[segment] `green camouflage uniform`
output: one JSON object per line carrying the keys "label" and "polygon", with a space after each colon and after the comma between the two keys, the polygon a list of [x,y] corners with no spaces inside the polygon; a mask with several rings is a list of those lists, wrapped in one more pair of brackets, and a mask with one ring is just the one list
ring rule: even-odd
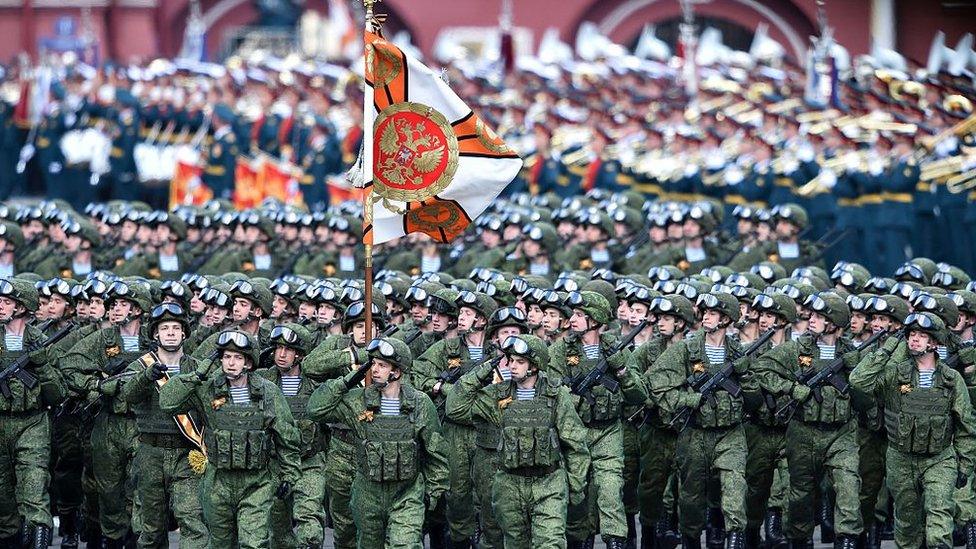
{"label": "green camouflage uniform", "polygon": [[[63,400],[67,390],[60,374],[53,366],[48,349],[33,354],[28,368],[38,379],[39,383],[32,390],[13,377],[7,381],[11,394],[9,398],[0,395],[0,541],[11,542],[10,548],[17,545],[16,536],[23,518],[29,527],[43,526],[50,528],[52,524],[49,493],[50,479],[49,465],[51,446],[51,427],[47,409]],[[8,350],[5,340],[6,328],[0,325],[0,368],[8,366],[24,352]],[[36,327],[26,326],[23,335],[23,348],[27,349],[45,338]]]}
{"label": "green camouflage uniform", "polygon": [[[257,375],[249,374],[247,380],[251,403],[245,405],[233,404],[229,392],[229,383],[221,371],[202,381],[196,373],[178,375],[165,384],[159,394],[160,407],[165,413],[175,414],[196,411],[203,419],[208,461],[201,488],[203,512],[210,532],[210,548],[264,548],[269,546],[271,510],[277,479],[295,486],[300,478],[300,436],[291,415],[288,404],[277,386]],[[274,474],[276,467],[281,477]]]}
{"label": "green camouflage uniform", "polygon": [[[631,352],[625,349],[609,357],[610,367],[607,373],[625,369],[626,374],[619,380],[620,390],[614,394],[600,384],[593,389],[594,404],[590,404],[580,396],[573,396],[575,406],[587,430],[587,441],[592,463],[587,493],[583,503],[570,509],[567,529],[570,539],[584,540],[595,534],[598,528],[604,539],[610,536],[626,538],[628,532],[623,500],[623,443],[621,421],[623,404],[640,405],[647,399],[647,389],[631,357]],[[550,349],[549,373],[553,379],[562,379],[588,372],[598,365],[599,360],[585,357],[581,337],[571,335],[554,343]],[[616,344],[618,337],[605,333],[600,336],[600,352],[605,353]]]}
{"label": "green camouflage uniform", "polygon": [[[710,364],[704,350],[705,334],[700,329],[683,341],[668,347],[661,356],[648,376],[654,402],[665,415],[675,414],[683,407],[696,408],[691,426],[678,435],[676,451],[680,491],[679,498],[680,529],[683,535],[697,539],[705,525],[705,513],[709,481],[717,475],[721,494],[721,505],[726,528],[731,531],[744,531],[746,524],[745,497],[746,440],[743,427],[744,395],[756,392],[753,382],[746,374],[747,361],[737,363],[735,371],[743,389],[743,396],[736,398],[724,391],[715,392],[715,405],[703,402],[698,406],[702,396],[687,383],[688,377],[706,372],[716,373],[725,364]],[[738,341],[725,337],[725,354],[727,359],[739,351]]]}
{"label": "green camouflage uniform", "polygon": [[119,327],[113,326],[98,331],[79,341],[61,361],[69,388],[74,392],[85,396],[86,401],[99,400],[91,437],[94,479],[98,493],[100,522],[103,535],[111,539],[123,539],[132,525],[134,485],[132,471],[138,439],[138,434],[132,409],[120,396],[124,375],[99,383],[104,379],[122,372],[131,362],[146,352],[149,342],[142,334],[139,339],[139,350],[125,352]]}
{"label": "green camouflage uniform", "polygon": [[895,502],[895,542],[898,547],[951,547],[953,527],[953,494],[958,472],[971,473],[976,455],[976,422],[962,376],[938,360],[930,388],[919,388],[918,371],[912,360],[899,362],[895,367],[888,366],[884,351],[877,351],[874,360],[862,361],[850,376],[850,382],[854,391],[878,400],[884,409],[884,420],[888,436],[887,461],[887,480]]}
{"label": "green camouflage uniform", "polygon": [[357,466],[351,493],[351,508],[356,510],[355,519],[358,547],[364,549],[389,547],[422,548],[425,500],[433,505],[448,487],[448,464],[435,407],[426,395],[407,385],[400,387],[400,415],[383,415],[380,411],[380,391],[373,387],[347,389],[347,380],[356,374],[352,372],[342,378],[329,381],[315,392],[309,401],[309,417],[317,421],[331,421],[350,426],[356,441]]}
{"label": "green camouflage uniform", "polygon": [[[137,488],[140,504],[140,548],[169,548],[168,531],[169,510],[175,517],[180,530],[180,547],[186,549],[207,547],[208,533],[203,521],[199,492],[200,476],[190,468],[188,453],[196,447],[183,436],[172,414],[165,413],[160,409],[157,382],[150,377],[150,370],[139,359],[128,365],[126,372],[131,374],[131,378],[121,389],[119,397],[131,406],[135,414],[139,441],[136,453]],[[198,362],[184,354],[180,361],[180,373],[187,374],[195,371]]]}
{"label": "green camouflage uniform", "polygon": [[[567,504],[577,505],[582,503],[590,463],[587,448],[590,438],[574,408],[573,399],[566,389],[542,373],[537,377],[535,398],[526,401],[516,400],[516,383],[509,381],[484,386],[491,381],[494,373],[491,363],[485,363],[464,375],[448,396],[446,405],[448,416],[459,421],[473,421],[495,431],[494,437],[498,440],[498,469],[493,482],[493,498],[495,515],[504,533],[504,548],[554,548],[565,547]],[[525,448],[534,448],[531,452],[519,451]]]}

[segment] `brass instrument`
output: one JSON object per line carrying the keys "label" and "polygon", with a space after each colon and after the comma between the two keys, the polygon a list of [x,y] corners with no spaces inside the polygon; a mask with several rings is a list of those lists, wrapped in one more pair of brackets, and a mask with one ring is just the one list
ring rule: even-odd
{"label": "brass instrument", "polygon": [[915,150],[915,160],[920,162],[922,158],[933,150],[940,143],[951,136],[961,137],[975,130],[976,130],[976,114],[973,114],[951,127],[946,129],[934,136],[924,138],[920,140],[921,147]]}
{"label": "brass instrument", "polygon": [[976,188],[976,168],[974,168],[950,177],[946,182],[947,190],[951,193],[958,194],[971,189]]}
{"label": "brass instrument", "polygon": [[731,95],[725,95],[704,101],[699,104],[699,111],[703,113],[709,113],[727,107],[735,98]]}
{"label": "brass instrument", "polygon": [[796,189],[795,194],[805,198],[824,193],[831,190],[823,180],[824,173],[828,170],[835,174],[846,166],[848,162],[848,155],[846,154],[821,161],[820,163],[821,169],[819,173],[808,182]]}
{"label": "brass instrument", "polygon": [[920,180],[928,182],[954,174],[962,170],[963,162],[963,157],[959,155],[948,157],[924,162],[920,164]]}
{"label": "brass instrument", "polygon": [[827,109],[829,110],[817,111],[812,111],[801,113],[796,116],[797,121],[802,124],[805,123],[814,123],[837,118],[840,116],[840,112],[833,109]]}

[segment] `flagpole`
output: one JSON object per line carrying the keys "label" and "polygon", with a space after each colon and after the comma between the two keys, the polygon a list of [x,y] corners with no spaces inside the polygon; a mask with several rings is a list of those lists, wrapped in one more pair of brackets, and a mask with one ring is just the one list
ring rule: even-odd
{"label": "flagpole", "polygon": [[[363,195],[363,224],[364,260],[365,332],[367,343],[373,336],[373,325],[372,304],[373,282],[372,233],[373,211],[372,189],[370,187]],[[365,31],[370,32],[375,32],[374,4],[379,0],[363,0],[365,11]],[[367,166],[367,157],[365,149],[362,155],[363,185],[371,184],[372,174],[372,166]],[[364,96],[363,121],[364,143],[367,132],[372,132],[374,128],[366,128],[367,112],[372,107]],[[368,70],[364,65],[364,81]],[[366,52],[365,47],[366,37],[364,33],[364,56]],[[370,383],[369,375],[366,377],[366,385]],[[365,55],[365,62],[369,61],[369,57]]]}

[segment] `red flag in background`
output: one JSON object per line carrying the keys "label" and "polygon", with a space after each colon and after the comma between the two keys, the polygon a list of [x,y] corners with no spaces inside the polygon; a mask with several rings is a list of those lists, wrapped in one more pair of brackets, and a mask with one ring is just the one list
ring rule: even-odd
{"label": "red flag in background", "polygon": [[233,201],[235,208],[242,209],[257,207],[263,199],[264,195],[263,190],[259,184],[257,170],[253,167],[248,159],[244,157],[238,157],[235,172],[235,187],[233,195]]}

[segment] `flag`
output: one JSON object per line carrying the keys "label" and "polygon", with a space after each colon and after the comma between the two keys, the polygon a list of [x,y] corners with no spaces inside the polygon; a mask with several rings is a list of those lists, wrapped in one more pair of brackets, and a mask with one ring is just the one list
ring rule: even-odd
{"label": "flag", "polygon": [[177,160],[173,178],[170,185],[170,208],[183,205],[194,205],[201,206],[213,198],[213,193],[210,188],[203,184],[201,178],[202,168],[198,165],[181,160]]}
{"label": "flag", "polygon": [[329,177],[326,182],[329,196],[329,201],[331,205],[338,205],[348,200],[363,201],[365,194],[365,189],[348,185],[342,177]]}
{"label": "flag", "polygon": [[264,198],[263,191],[259,184],[257,170],[252,166],[250,160],[244,157],[238,157],[235,172],[235,186],[233,194],[233,202],[235,207],[239,209],[244,209],[257,207]]}
{"label": "flag", "polygon": [[336,58],[345,59],[355,59],[362,54],[358,37],[357,29],[345,0],[329,0],[329,13],[328,17],[330,33],[337,48],[333,53]]}
{"label": "flag", "polygon": [[259,202],[268,197],[274,198],[290,205],[298,205],[302,203],[302,195],[297,181],[288,167],[280,164],[268,158],[264,158],[257,170],[256,183],[257,188],[260,189],[261,195]]}
{"label": "flag", "polygon": [[448,242],[458,236],[519,173],[523,160],[449,88],[438,74],[376,34],[366,32],[366,90],[364,120],[363,179],[369,192],[366,198],[374,203],[372,219],[367,218],[364,224],[364,241],[368,244],[385,242],[412,232],[422,232],[440,242]]}

